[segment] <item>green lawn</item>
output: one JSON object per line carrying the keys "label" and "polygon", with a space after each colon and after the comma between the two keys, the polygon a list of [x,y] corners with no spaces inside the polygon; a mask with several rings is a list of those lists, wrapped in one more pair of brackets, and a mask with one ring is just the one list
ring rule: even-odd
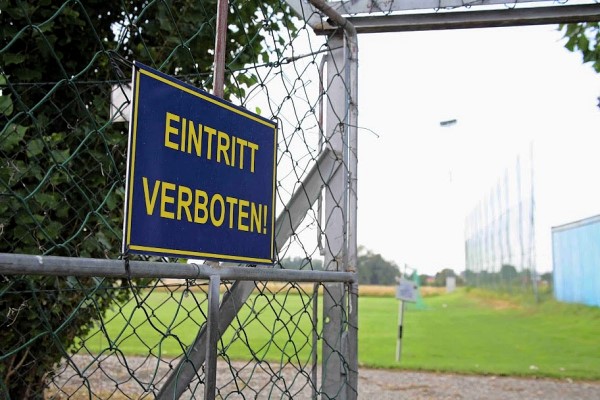
{"label": "green lawn", "polygon": [[[119,310],[115,309],[105,317],[102,325],[84,341],[88,351],[97,354],[114,348],[126,354],[146,355],[150,352],[155,355],[167,356],[176,356],[181,354],[186,346],[192,343],[205,319],[207,307],[206,297],[202,292],[185,295],[181,292],[171,293],[165,291],[153,293],[140,301],[140,308],[133,300]],[[311,317],[312,304],[309,297],[292,293],[288,295],[277,295],[275,300],[270,301],[268,296],[252,296],[243,307],[221,340],[220,345],[232,359],[264,359],[275,360],[298,356],[307,360],[311,351],[312,342]]]}
{"label": "green lawn", "polygon": [[460,372],[511,375],[527,375],[589,379],[600,379],[600,309],[596,308],[562,304],[549,300],[539,306],[518,304],[459,291],[453,294],[447,294],[425,299],[426,308],[422,309],[410,306],[405,311],[403,349],[401,363],[395,363],[395,350],[398,302],[391,298],[362,298],[360,312],[359,361],[361,365],[388,368],[401,368]]}
{"label": "green lawn", "polygon": [[[395,361],[398,301],[390,297],[361,297],[359,301],[359,362],[362,366],[476,373],[600,379],[600,309],[559,303],[549,300],[537,305],[505,300],[494,295],[461,291],[425,298],[425,307],[408,306],[405,312],[403,348],[401,363]],[[136,308],[134,301],[122,310],[107,317],[104,327],[115,347],[127,354],[147,354],[149,350],[163,356],[174,356],[182,353],[181,343],[191,343],[204,319],[205,305],[202,294],[185,296],[180,293],[172,295],[160,291],[147,298],[147,307]],[[252,311],[246,306],[233,325],[245,327],[243,336],[236,337],[232,329],[225,334],[221,346],[227,348],[227,354],[234,359],[258,358],[284,361],[298,352],[300,359],[307,360],[310,354],[311,332],[310,314],[300,310],[313,308],[307,297],[292,294],[277,296],[275,301],[268,302],[266,296],[251,297]],[[110,347],[103,335],[96,334],[86,339],[86,347],[95,354]],[[253,318],[255,312],[261,312],[261,319]],[[283,324],[291,318],[294,324]]]}

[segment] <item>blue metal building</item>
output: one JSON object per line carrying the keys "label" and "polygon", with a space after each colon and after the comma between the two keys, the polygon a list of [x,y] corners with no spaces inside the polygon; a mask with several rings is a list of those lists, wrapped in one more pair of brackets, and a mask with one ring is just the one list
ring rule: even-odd
{"label": "blue metal building", "polygon": [[600,215],[552,228],[553,267],[554,287],[554,293],[557,300],[566,302],[579,303],[594,306],[600,306]]}

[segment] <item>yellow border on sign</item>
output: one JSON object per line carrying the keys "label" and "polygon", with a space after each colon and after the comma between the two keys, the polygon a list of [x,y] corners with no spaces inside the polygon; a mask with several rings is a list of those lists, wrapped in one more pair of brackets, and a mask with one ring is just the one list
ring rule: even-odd
{"label": "yellow border on sign", "polygon": [[187,87],[171,81],[167,79],[148,71],[143,69],[139,69],[142,73],[155,79],[178,89],[192,95],[200,98],[214,104],[233,112],[260,123],[266,126],[276,128],[276,125],[269,121],[254,116],[236,108],[228,105],[222,102],[212,98],[204,95]]}
{"label": "yellow border on sign", "polygon": [[273,175],[272,198],[272,207],[271,214],[272,212],[271,225],[271,257],[275,258],[276,249],[274,249],[275,243],[275,217],[276,195],[276,183],[277,161],[277,127],[275,124],[274,129],[274,147],[273,152],[274,156],[273,163]]}
{"label": "yellow border on sign", "polygon": [[193,257],[221,259],[259,263],[271,264],[274,259],[269,259],[201,252],[136,245],[131,245],[131,231],[135,160],[137,137],[137,128],[139,97],[139,92],[141,84],[140,78],[140,74],[146,75],[154,79],[233,112],[266,126],[273,128],[274,134],[273,181],[272,189],[271,244],[271,257],[275,256],[274,250],[275,224],[276,171],[277,151],[277,125],[267,120],[263,120],[236,108],[204,95],[189,88],[171,81],[137,66],[136,76],[132,127],[131,161],[129,173],[129,184],[126,236],[125,244],[127,249],[143,252],[160,253],[167,253]]}
{"label": "yellow border on sign", "polygon": [[271,259],[256,258],[250,257],[242,257],[230,255],[226,255],[215,253],[211,253],[190,251],[146,246],[132,245],[131,244],[130,249],[140,251],[160,253],[168,253],[186,256],[204,258],[223,259],[230,260],[251,262],[260,263],[272,263]]}
{"label": "yellow border on sign", "polygon": [[129,248],[131,237],[131,232],[132,214],[134,179],[135,164],[137,137],[137,125],[138,115],[139,99],[140,77],[140,70],[138,69],[136,73],[134,101],[134,106],[132,120],[131,153],[131,162],[129,170],[128,195],[127,225],[126,230],[126,244]]}

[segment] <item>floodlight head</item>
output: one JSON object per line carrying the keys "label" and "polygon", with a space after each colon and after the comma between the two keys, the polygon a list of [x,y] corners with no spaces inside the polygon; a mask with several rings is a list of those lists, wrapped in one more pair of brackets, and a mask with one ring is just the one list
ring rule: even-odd
{"label": "floodlight head", "polygon": [[440,126],[443,127],[448,127],[453,126],[457,124],[457,119],[449,119],[451,120],[440,121]]}

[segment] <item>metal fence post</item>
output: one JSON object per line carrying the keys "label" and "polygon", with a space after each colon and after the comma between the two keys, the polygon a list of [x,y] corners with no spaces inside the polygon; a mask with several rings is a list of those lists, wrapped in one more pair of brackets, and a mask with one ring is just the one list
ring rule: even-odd
{"label": "metal fence post", "polygon": [[209,281],[208,304],[207,332],[206,353],[207,354],[205,368],[205,383],[204,400],[215,400],[216,382],[217,356],[217,346],[219,338],[219,301],[220,277],[217,275],[212,275]]}
{"label": "metal fence post", "polygon": [[[345,398],[343,366],[343,355],[342,336],[345,324],[344,317],[344,286],[340,284],[325,284],[323,295],[323,334],[322,357],[322,395],[328,398]],[[345,136],[345,118],[347,111],[346,103],[347,99],[344,71],[345,62],[344,41],[341,35],[329,37],[329,46],[333,49],[327,63],[327,85],[326,90],[328,97],[326,136],[327,142],[337,153],[346,155],[345,147],[347,143]],[[326,242],[325,247],[325,269],[342,271],[344,262],[347,256],[346,247],[346,189],[347,165],[345,164],[333,178],[325,195]]]}
{"label": "metal fence post", "polygon": [[[328,59],[327,77],[328,91],[327,127],[326,132],[329,144],[333,149],[343,154],[344,167],[337,178],[333,180],[326,197],[326,225],[325,230],[328,240],[325,258],[326,268],[357,273],[357,245],[356,241],[357,223],[356,215],[357,207],[357,177],[358,57],[357,30],[348,21],[323,0],[310,0],[310,3],[325,14],[333,24],[343,29],[343,36],[335,31],[329,38],[329,44],[332,49],[332,57]],[[346,287],[339,285],[326,285],[323,298],[323,394],[329,397],[353,399],[357,397],[357,329],[358,287],[354,285]]]}
{"label": "metal fence post", "polygon": [[222,99],[224,95],[224,80],[225,62],[226,48],[227,26],[228,4],[228,0],[219,0],[217,7],[217,18],[215,43],[214,68],[213,93]]}

